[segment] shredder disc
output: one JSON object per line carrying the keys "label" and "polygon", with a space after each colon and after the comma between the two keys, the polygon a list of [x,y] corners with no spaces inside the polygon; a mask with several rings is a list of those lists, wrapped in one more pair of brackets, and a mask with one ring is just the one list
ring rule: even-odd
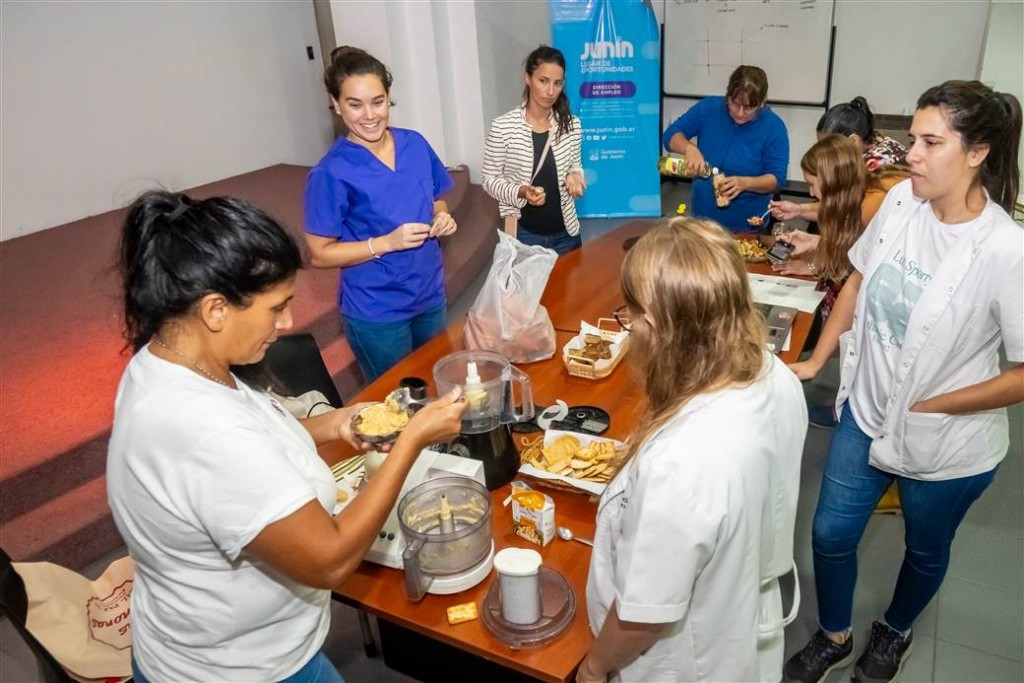
{"label": "shredder disc", "polygon": [[550,423],[550,428],[567,431],[571,431],[595,435],[601,435],[609,429],[610,417],[608,412],[598,407],[592,406],[571,406],[568,410],[568,415],[560,421]]}

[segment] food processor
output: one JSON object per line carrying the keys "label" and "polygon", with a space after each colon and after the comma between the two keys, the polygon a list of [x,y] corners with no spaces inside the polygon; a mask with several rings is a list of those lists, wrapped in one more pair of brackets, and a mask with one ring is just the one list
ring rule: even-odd
{"label": "food processor", "polygon": [[[507,358],[495,352],[480,350],[456,352],[443,357],[434,366],[433,373],[438,395],[444,395],[457,386],[468,405],[463,415],[459,437],[448,447],[449,452],[483,462],[487,489],[493,490],[511,481],[519,469],[519,457],[509,428],[511,424],[532,419],[534,412],[530,380],[526,374],[513,366]],[[519,401],[515,400],[518,388]]]}
{"label": "food processor", "polygon": [[398,506],[398,519],[407,544],[403,552],[406,593],[410,600],[418,601],[428,592],[436,594],[456,593],[477,585],[489,575],[493,564],[494,550],[492,537],[490,496],[486,488],[475,480],[458,476],[431,479],[415,487],[403,497]]}

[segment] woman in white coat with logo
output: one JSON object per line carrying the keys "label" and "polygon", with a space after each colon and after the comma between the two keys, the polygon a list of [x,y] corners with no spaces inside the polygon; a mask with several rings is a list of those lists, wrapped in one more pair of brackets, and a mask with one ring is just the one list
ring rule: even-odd
{"label": "woman in white coat with logo", "polygon": [[[1017,155],[1021,132],[1021,107],[1014,96],[994,92],[977,81],[950,81],[930,89],[920,97],[911,128],[913,144],[907,156],[912,178],[892,188],[872,223],[849,253],[853,268],[810,360],[792,366],[802,379],[814,377],[838,346],[842,371],[836,411],[841,416],[830,444],[812,531],[820,630],[786,665],[787,680],[818,682],[832,669],[853,661],[852,600],[857,573],[857,546],[876,502],[894,480],[898,486],[905,522],[906,553],[888,610],[872,626],[867,648],[855,663],[854,680],[864,683],[895,680],[912,649],[912,624],[939,590],[948,565],[952,539],[967,510],[991,482],[1008,448],[1008,423],[1005,407],[1024,400],[1024,234],[1009,216],[1018,191]],[[1002,343],[1010,366],[1001,369],[997,351]]]}
{"label": "woman in white coat with logo", "polygon": [[587,609],[596,640],[578,670],[577,681],[779,681],[782,669],[781,604],[776,578],[790,571],[800,463],[808,421],[799,380],[768,349],[762,320],[753,307],[744,264],[732,237],[711,220],[675,219],[651,230],[626,255],[620,281],[627,307],[616,316],[631,329],[633,363],[644,388],[647,408],[634,432],[619,471],[601,498],[587,588]]}

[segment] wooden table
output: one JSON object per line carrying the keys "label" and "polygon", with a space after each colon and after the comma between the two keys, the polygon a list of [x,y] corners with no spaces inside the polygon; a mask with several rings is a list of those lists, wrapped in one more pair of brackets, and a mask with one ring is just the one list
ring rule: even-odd
{"label": "wooden table", "polygon": [[[591,551],[582,544],[554,539],[546,548],[539,548],[512,534],[511,511],[501,505],[511,488],[507,485],[492,492],[492,523],[496,551],[511,546],[539,549],[544,565],[561,572],[575,592],[578,611],[569,629],[552,642],[539,647],[515,651],[491,635],[480,620],[449,626],[444,612],[448,606],[474,600],[480,607],[494,575],[472,589],[453,596],[428,595],[419,603],[411,603],[405,596],[402,572],[367,562],[334,591],[348,602],[354,603],[388,622],[534,678],[550,682],[570,680],[592,641],[585,604],[585,589]],[[595,323],[598,317],[608,316],[623,302],[617,281],[625,239],[642,235],[653,224],[649,221],[634,221],[559,259],[551,277],[543,300],[555,324],[558,350],[578,331],[581,318]],[[550,360],[518,366],[530,376],[535,404],[550,405],[558,398],[570,405],[597,405],[612,417],[607,437],[625,439],[640,415],[642,395],[625,361],[606,379],[594,381],[569,376],[558,353]],[[446,354],[462,349],[462,321],[455,321],[443,332],[364,389],[353,400],[380,400],[405,377],[414,376],[427,380],[434,394],[432,370],[434,363]],[[596,505],[585,495],[546,490],[556,502],[556,524],[568,526],[581,537],[594,537]],[[783,360],[795,359],[807,336],[812,316],[800,313],[793,330],[793,351],[783,355]],[[352,454],[351,447],[336,442],[323,450],[329,463]]]}
{"label": "wooden table", "polygon": [[[591,551],[582,544],[555,539],[542,549],[521,539],[512,533],[511,510],[501,505],[511,488],[507,485],[492,492],[492,523],[496,551],[511,546],[538,549],[545,565],[564,574],[577,598],[577,613],[569,629],[549,645],[515,651],[491,635],[480,620],[449,627],[444,610],[449,606],[474,600],[480,607],[494,575],[467,592],[449,596],[427,595],[419,604],[406,599],[401,571],[366,562],[334,592],[385,620],[543,681],[570,681],[592,640],[585,609],[585,587]],[[608,411],[612,418],[607,437],[625,438],[640,411],[640,392],[624,363],[605,380],[589,380],[568,376],[559,357],[519,367],[530,375],[536,404],[549,405],[559,398],[571,405],[597,405]],[[438,358],[462,348],[460,320],[363,390],[353,401],[380,400],[406,376],[426,378],[435,394],[431,369]],[[576,494],[546,490],[556,503],[556,524],[568,526],[583,537],[594,537],[596,507],[585,494]],[[337,443],[323,449],[328,462],[334,462],[353,453],[347,445]],[[556,332],[559,349],[573,336],[567,332]]]}
{"label": "wooden table", "polygon": [[[579,333],[581,319],[594,325],[600,317],[611,317],[614,310],[624,303],[619,284],[619,273],[625,254],[624,244],[628,239],[641,237],[658,222],[650,220],[636,220],[608,233],[561,257],[551,275],[541,302],[547,309],[556,329],[568,332]],[[790,349],[780,354],[780,358],[787,363],[796,362],[806,342],[814,316],[800,311],[794,321]],[[752,263],[747,266],[748,272],[769,275],[775,274],[767,263]],[[750,238],[754,235],[741,234],[736,236]]]}

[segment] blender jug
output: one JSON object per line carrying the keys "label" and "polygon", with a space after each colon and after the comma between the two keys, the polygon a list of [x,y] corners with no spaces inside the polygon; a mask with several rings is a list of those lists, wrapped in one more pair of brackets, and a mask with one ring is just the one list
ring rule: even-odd
{"label": "blender jug", "polygon": [[490,351],[474,350],[452,353],[440,359],[434,366],[433,373],[438,394],[442,395],[459,386],[468,405],[462,417],[460,436],[450,450],[455,454],[483,461],[487,488],[493,490],[511,480],[519,469],[519,458],[508,425],[517,422],[532,419],[534,412],[530,380],[526,374],[513,366],[504,356]]}

